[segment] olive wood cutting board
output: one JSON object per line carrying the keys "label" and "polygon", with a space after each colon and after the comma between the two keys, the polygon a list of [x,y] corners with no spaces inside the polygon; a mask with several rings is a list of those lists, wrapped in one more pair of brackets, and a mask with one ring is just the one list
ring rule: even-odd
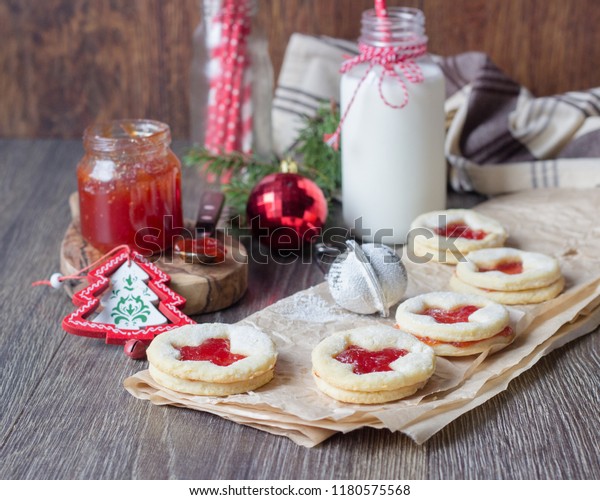
{"label": "olive wood cutting board", "polygon": [[[224,242],[226,252],[225,261],[217,264],[193,264],[171,254],[170,250],[159,256],[153,256],[149,259],[172,278],[168,286],[187,300],[183,310],[184,314],[193,315],[217,311],[226,308],[239,300],[247,290],[248,270],[248,256],[244,247],[236,238],[219,235],[218,240]],[[60,268],[63,275],[72,275],[101,257],[102,253],[85,241],[80,232],[78,193],[72,193],[69,199],[72,220],[64,236],[60,251]],[[69,296],[85,286],[85,282],[74,286],[65,281],[65,288]],[[187,220],[184,225],[193,232],[194,224]]]}

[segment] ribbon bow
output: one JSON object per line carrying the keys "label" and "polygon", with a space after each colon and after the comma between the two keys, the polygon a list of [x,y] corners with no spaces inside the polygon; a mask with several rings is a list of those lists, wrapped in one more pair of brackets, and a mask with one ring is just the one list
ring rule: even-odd
{"label": "ribbon bow", "polygon": [[[424,79],[422,72],[415,59],[427,53],[427,43],[416,44],[411,46],[393,47],[380,47],[359,43],[359,54],[345,61],[340,68],[340,73],[346,73],[359,64],[368,63],[368,67],[360,80],[334,133],[324,135],[325,142],[336,150],[339,148],[339,140],[342,126],[361,86],[364,82],[372,68],[378,65],[383,68],[378,81],[378,91],[383,102],[392,109],[403,109],[408,102],[409,96],[405,81],[413,83],[421,83]],[[398,104],[391,103],[383,93],[382,84],[385,76],[390,76],[397,80],[402,90],[402,101]]]}

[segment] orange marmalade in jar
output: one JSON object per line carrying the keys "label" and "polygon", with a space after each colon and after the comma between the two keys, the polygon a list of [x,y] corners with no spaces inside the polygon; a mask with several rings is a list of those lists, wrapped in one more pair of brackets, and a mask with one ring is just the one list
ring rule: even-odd
{"label": "orange marmalade in jar", "polygon": [[168,249],[183,225],[181,199],[181,163],[170,148],[171,137],[168,125],[153,120],[119,120],[90,126],[84,133],[84,144],[85,154],[77,167],[78,187],[82,236],[101,252],[107,252],[118,245],[127,244],[146,255]]}

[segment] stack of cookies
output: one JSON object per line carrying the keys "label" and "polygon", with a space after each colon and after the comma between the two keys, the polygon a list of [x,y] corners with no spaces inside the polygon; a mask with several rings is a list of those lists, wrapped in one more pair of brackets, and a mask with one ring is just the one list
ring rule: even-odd
{"label": "stack of cookies", "polygon": [[511,248],[494,248],[480,250],[469,253],[465,261],[458,264],[454,275],[449,283],[452,289],[459,292],[476,294],[503,304],[530,304],[539,303],[553,298],[560,294],[565,284],[558,262],[555,258],[543,254],[523,251]]}
{"label": "stack of cookies", "polygon": [[341,402],[367,404],[382,403],[400,399],[411,395],[424,386],[435,370],[435,356],[432,349],[412,336],[389,326],[377,324],[336,333],[326,338],[313,349],[312,356],[313,376],[317,386],[322,392]]}
{"label": "stack of cookies", "polygon": [[246,326],[219,324],[207,324],[190,325],[169,331],[156,337],[147,350],[150,375],[160,384],[169,389],[195,395],[222,396],[247,392],[256,389],[269,382],[274,377],[274,368],[277,356],[274,344],[266,334],[254,328]]}
{"label": "stack of cookies", "polygon": [[467,356],[487,351],[494,352],[510,344],[515,339],[515,333],[510,324],[509,312],[504,306],[482,297],[451,292],[433,292],[414,297],[401,304],[396,311],[397,328],[414,335],[419,341],[431,346],[437,356]]}
{"label": "stack of cookies", "polygon": [[493,219],[482,215],[472,210],[460,209],[431,212],[421,215],[413,221],[409,235],[409,247],[417,257],[430,259],[436,262],[453,265],[464,260],[464,256],[473,251],[485,248],[501,247],[507,238],[507,232],[501,224]]}

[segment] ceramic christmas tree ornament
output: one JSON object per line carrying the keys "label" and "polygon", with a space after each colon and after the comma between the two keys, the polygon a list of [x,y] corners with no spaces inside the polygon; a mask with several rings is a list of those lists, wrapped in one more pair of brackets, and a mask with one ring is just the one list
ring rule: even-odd
{"label": "ceramic christmas tree ornament", "polygon": [[195,322],[180,311],[186,300],[167,286],[170,277],[130,248],[124,248],[88,272],[87,279],[90,285],[73,295],[73,303],[79,308],[63,319],[63,327],[67,332],[78,335],[101,338],[105,338],[108,344],[122,344],[132,339],[150,341],[157,335],[171,329]]}
{"label": "ceramic christmas tree ornament", "polygon": [[127,265],[121,265],[110,277],[111,286],[102,297],[100,304],[103,308],[98,315],[93,318],[92,322],[113,324],[121,328],[136,329],[153,325],[160,325],[168,323],[167,318],[158,311],[157,306],[160,298],[151,290],[147,284],[149,277],[135,262],[129,261]]}

